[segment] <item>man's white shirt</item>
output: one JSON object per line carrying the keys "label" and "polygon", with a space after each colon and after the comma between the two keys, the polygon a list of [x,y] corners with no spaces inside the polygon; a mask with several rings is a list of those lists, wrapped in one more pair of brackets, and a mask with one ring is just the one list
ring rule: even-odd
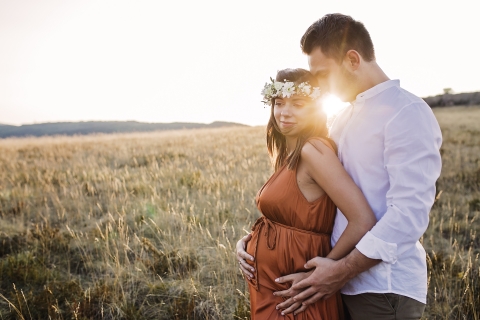
{"label": "man's white shirt", "polygon": [[[379,293],[396,293],[426,303],[427,287],[427,272],[425,251],[419,241],[428,226],[430,210],[435,198],[435,183],[441,172],[441,159],[439,151],[442,140],[441,132],[437,121],[431,109],[423,100],[401,88],[398,80],[388,80],[358,95],[353,103],[339,114],[333,122],[330,132],[332,138],[338,146],[338,156],[344,167],[354,181],[359,186],[373,210],[378,222],[360,241],[356,247],[363,255],[373,259],[382,259],[381,263],[362,273],[347,283],[341,291],[343,294],[352,295],[368,292]],[[332,237],[333,246],[347,226],[348,222],[340,210],[337,211]]]}

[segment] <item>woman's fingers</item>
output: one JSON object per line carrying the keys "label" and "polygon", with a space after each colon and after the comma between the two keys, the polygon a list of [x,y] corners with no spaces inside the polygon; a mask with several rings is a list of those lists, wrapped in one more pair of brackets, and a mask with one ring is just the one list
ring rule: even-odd
{"label": "woman's fingers", "polygon": [[295,301],[304,301],[311,297],[312,296],[317,293],[314,288],[310,287],[309,288],[305,290],[293,297]]}
{"label": "woman's fingers", "polygon": [[299,276],[296,274],[292,274],[288,275],[275,279],[275,282],[280,283],[292,282]]}
{"label": "woman's fingers", "polygon": [[253,272],[255,271],[254,267],[253,267],[247,263],[244,259],[238,259],[239,265],[244,269],[250,271],[248,272]]}
{"label": "woman's fingers", "polygon": [[236,247],[236,251],[237,259],[241,259],[243,260],[247,259],[252,261],[255,259],[245,251],[246,246],[246,242],[248,242],[251,238],[251,234],[249,234],[245,236],[238,241]]}
{"label": "woman's fingers", "polygon": [[294,315],[296,315],[300,313],[301,312],[305,311],[307,307],[307,305],[302,305],[300,308],[294,311]]}
{"label": "woman's fingers", "polygon": [[237,258],[241,258],[241,260],[247,260],[254,261],[254,258],[250,255],[244,251],[237,251]]}
{"label": "woman's fingers", "polygon": [[300,307],[302,306],[300,302],[296,302],[294,303],[288,308],[282,311],[281,314],[284,315],[291,313],[295,311]]}
{"label": "woman's fingers", "polygon": [[250,274],[250,271],[241,265],[240,264],[240,268],[243,273],[249,280],[253,278],[254,278],[254,276],[251,272]]}
{"label": "woman's fingers", "polygon": [[277,291],[273,293],[275,296],[286,297],[291,297],[296,294],[294,292],[293,294],[290,288],[282,291]]}
{"label": "woman's fingers", "polygon": [[303,305],[313,304],[314,303],[321,299],[323,296],[323,294],[322,293],[318,293],[314,295],[308,299],[303,302]]}
{"label": "woman's fingers", "polygon": [[[291,307],[295,302],[291,296],[290,298],[281,303],[276,306],[276,309],[286,309]],[[302,302],[297,302],[300,303]]]}
{"label": "woman's fingers", "polygon": [[246,243],[252,238],[251,234],[248,234],[239,240],[236,245],[236,256],[239,263],[240,269],[243,273],[249,280],[253,278],[254,278],[253,271],[254,273],[255,269],[245,261],[247,260],[254,261],[254,257],[250,255],[245,251],[246,245]]}

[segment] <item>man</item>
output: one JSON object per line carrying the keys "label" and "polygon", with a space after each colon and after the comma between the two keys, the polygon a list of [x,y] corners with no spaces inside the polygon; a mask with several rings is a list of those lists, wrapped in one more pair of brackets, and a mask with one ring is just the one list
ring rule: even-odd
{"label": "man", "polygon": [[[338,155],[346,170],[361,189],[373,210],[378,222],[360,241],[352,252],[339,261],[318,257],[307,262],[305,268],[314,270],[308,278],[293,284],[291,289],[275,293],[288,299],[277,307],[286,314],[302,312],[309,304],[326,297],[341,289],[343,301],[352,319],[420,319],[425,308],[427,289],[427,273],[425,252],[419,240],[428,226],[428,215],[435,198],[435,182],[439,176],[441,168],[439,149],[441,144],[441,133],[437,122],[429,106],[421,99],[401,88],[398,80],[390,80],[376,62],[373,45],[369,34],[363,24],[346,15],[338,14],[329,14],[312,24],[301,39],[301,50],[307,55],[311,72],[318,78],[321,90],[332,93],[351,104],[336,117],[331,129],[331,135],[338,147]],[[342,212],[338,210],[332,236],[332,246],[337,241],[348,223]],[[242,271],[248,276],[252,276],[243,264],[245,258],[250,258],[243,249],[250,236],[246,236],[237,243],[237,254]],[[291,282],[290,274],[277,279],[280,283]]]}

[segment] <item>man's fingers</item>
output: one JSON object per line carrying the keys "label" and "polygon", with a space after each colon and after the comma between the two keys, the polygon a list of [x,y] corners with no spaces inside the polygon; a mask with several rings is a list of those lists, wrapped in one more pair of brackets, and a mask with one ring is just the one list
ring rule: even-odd
{"label": "man's fingers", "polygon": [[323,293],[318,292],[308,299],[303,302],[303,305],[307,305],[312,304],[316,302],[321,299],[324,295]]}
{"label": "man's fingers", "polygon": [[307,306],[308,305],[303,305],[302,303],[302,305],[299,309],[295,310],[294,315],[296,315],[306,310]]}
{"label": "man's fingers", "polygon": [[310,277],[304,279],[295,284],[292,285],[291,289],[298,291],[302,291],[304,288],[311,287],[312,284],[310,279],[311,275]]}
{"label": "man's fingers", "polygon": [[293,297],[294,301],[303,301],[305,300],[316,293],[317,291],[312,287],[309,288],[298,294]]}
{"label": "man's fingers", "polygon": [[281,314],[284,315],[291,313],[298,309],[298,308],[302,306],[300,302],[296,302],[294,303],[288,308],[282,311]]}

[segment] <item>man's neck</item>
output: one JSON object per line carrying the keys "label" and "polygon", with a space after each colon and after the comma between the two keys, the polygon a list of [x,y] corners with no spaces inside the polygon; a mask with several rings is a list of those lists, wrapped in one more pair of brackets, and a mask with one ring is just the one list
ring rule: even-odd
{"label": "man's neck", "polygon": [[370,89],[381,83],[386,82],[384,81],[390,80],[389,78],[375,61],[367,63],[362,71],[362,72],[358,79],[358,91],[355,96],[351,102],[355,100],[357,95]]}

